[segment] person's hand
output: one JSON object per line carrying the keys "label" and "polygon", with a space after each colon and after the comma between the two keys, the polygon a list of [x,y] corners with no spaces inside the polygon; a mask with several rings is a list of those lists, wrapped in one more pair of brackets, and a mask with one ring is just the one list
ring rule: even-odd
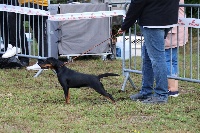
{"label": "person's hand", "polygon": [[126,31],[121,30],[121,27],[118,31],[118,34],[124,34],[122,33]]}

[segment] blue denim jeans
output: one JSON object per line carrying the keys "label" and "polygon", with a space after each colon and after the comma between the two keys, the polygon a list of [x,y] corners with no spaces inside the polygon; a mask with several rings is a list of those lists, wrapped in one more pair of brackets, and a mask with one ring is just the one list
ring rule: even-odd
{"label": "blue denim jeans", "polygon": [[167,66],[167,74],[170,76],[177,76],[178,69],[177,71],[178,67],[177,66],[177,47],[175,48],[165,49],[166,62]]}
{"label": "blue denim jeans", "polygon": [[[168,98],[168,88],[167,73],[167,69],[165,57],[164,37],[166,32],[166,29],[151,28],[146,28],[140,27],[145,40],[142,49],[142,58],[143,62],[142,71],[143,76],[142,81],[142,87],[140,93],[144,95],[152,95],[156,97],[160,97],[167,100]],[[155,81],[155,87],[154,84],[154,79]]]}

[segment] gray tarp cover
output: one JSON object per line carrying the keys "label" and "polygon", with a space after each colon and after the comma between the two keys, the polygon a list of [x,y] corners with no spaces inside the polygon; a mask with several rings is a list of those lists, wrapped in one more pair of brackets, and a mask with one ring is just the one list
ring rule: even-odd
{"label": "gray tarp cover", "polygon": [[[48,34],[50,37],[50,42],[48,42],[50,45],[49,52],[52,52],[48,55],[52,57],[58,58],[58,46],[59,36],[60,36],[57,29],[58,29],[59,22],[57,21],[49,21],[50,23],[50,33],[52,34]],[[53,15],[57,14],[58,10],[58,8],[59,4],[50,4],[49,9],[49,10],[51,14],[52,15]],[[48,29],[48,26],[47,27]]]}
{"label": "gray tarp cover", "polygon": [[[104,43],[103,43],[97,47],[93,48],[95,46],[95,45],[99,44],[110,37],[109,34],[109,18],[94,18],[96,19],[77,20],[73,20],[63,21],[59,22],[61,27],[61,35],[60,41],[61,41],[58,46],[59,52],[59,54],[69,55],[70,54],[81,54],[90,49],[94,48],[89,52],[88,53],[96,54],[101,53],[109,52],[109,40]],[[60,14],[71,13],[94,12],[99,11],[108,11],[108,5],[104,3],[100,4],[96,4],[84,3],[82,4],[64,4],[60,5]]]}

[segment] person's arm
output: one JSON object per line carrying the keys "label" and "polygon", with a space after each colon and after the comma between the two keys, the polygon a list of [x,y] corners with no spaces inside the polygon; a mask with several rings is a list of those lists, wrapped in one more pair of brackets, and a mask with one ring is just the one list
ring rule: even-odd
{"label": "person's arm", "polygon": [[142,12],[144,7],[145,7],[145,5],[148,0],[131,0],[131,2],[128,10],[126,14],[126,16],[122,25],[121,30],[124,31],[128,30],[136,21],[138,19]]}

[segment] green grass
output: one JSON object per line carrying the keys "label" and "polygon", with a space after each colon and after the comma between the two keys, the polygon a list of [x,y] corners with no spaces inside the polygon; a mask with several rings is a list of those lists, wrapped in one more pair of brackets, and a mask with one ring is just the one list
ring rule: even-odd
{"label": "green grass", "polygon": [[[59,133],[63,132],[72,133],[124,133],[128,132],[143,133],[196,133],[200,132],[200,115],[199,111],[200,107],[200,88],[198,83],[194,83],[181,81],[179,83],[180,96],[176,98],[169,98],[168,104],[160,105],[145,105],[139,102],[134,102],[129,99],[130,95],[139,91],[133,89],[129,82],[127,84],[124,92],[119,92],[123,83],[124,78],[122,74],[121,60],[105,61],[98,59],[76,60],[71,63],[67,64],[67,67],[80,72],[91,74],[100,74],[106,72],[113,72],[122,75],[118,77],[110,77],[102,79],[105,88],[116,100],[116,104],[113,104],[102,96],[101,96],[91,89],[86,88],[76,89],[74,88],[70,89],[71,99],[71,103],[67,106],[64,101],[64,97],[62,88],[58,82],[56,75],[51,70],[45,71],[37,78],[33,78],[36,72],[23,69],[1,69],[0,72],[1,77],[0,80],[0,132],[5,133],[24,133],[28,132],[39,133]],[[141,83],[141,75],[132,73],[131,76],[136,86],[140,89]]]}

